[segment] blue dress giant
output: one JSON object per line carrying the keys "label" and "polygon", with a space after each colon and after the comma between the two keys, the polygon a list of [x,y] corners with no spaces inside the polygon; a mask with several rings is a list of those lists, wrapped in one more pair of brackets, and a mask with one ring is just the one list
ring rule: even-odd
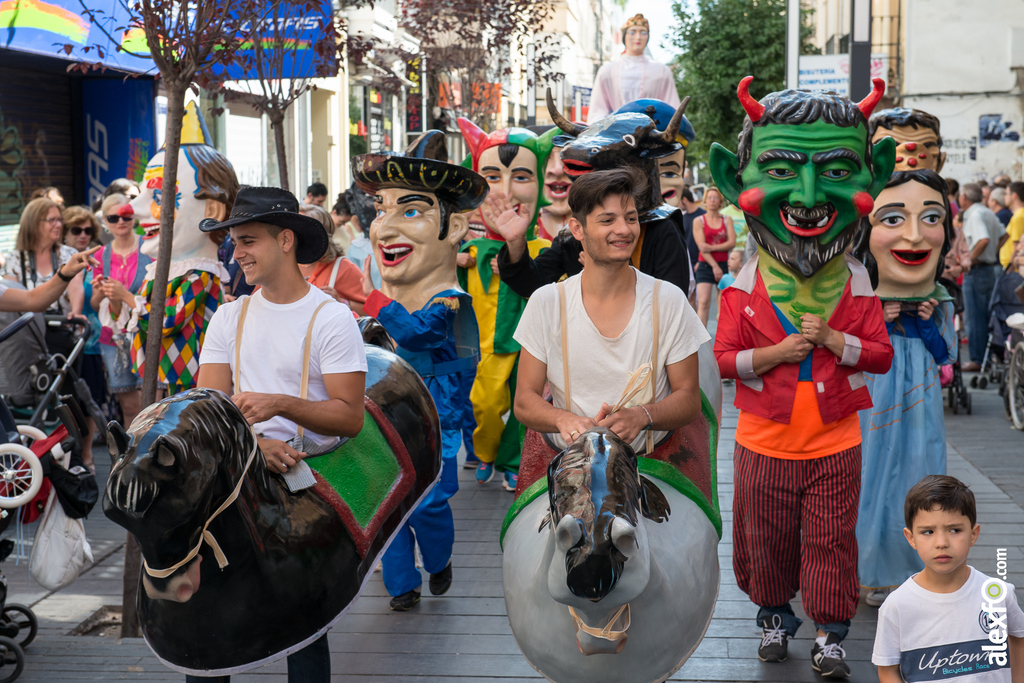
{"label": "blue dress giant", "polygon": [[411,312],[376,289],[364,303],[364,313],[378,319],[397,344],[396,353],[408,362],[422,377],[433,398],[438,411],[442,433],[443,466],[440,480],[412,514],[404,527],[398,532],[382,559],[384,584],[390,596],[398,596],[420,588],[423,579],[415,566],[414,545],[419,544],[425,569],[432,575],[441,572],[450,561],[454,542],[453,517],[448,499],[458,491],[457,456],[461,443],[461,433],[469,401],[468,388],[472,385],[479,356],[479,336],[470,296],[461,290],[452,289],[440,292],[422,309]]}
{"label": "blue dress giant", "polygon": [[904,537],[904,500],[909,489],[926,475],[946,473],[946,450],[942,391],[939,378],[939,365],[954,362],[956,350],[952,303],[937,305],[930,320],[921,320],[916,314],[903,312],[897,321],[887,324],[894,353],[890,372],[880,375],[864,374],[874,407],[859,413],[862,433],[862,482],[856,533],[859,551],[859,577],[861,585],[869,590],[898,586],[924,566],[920,558]]}

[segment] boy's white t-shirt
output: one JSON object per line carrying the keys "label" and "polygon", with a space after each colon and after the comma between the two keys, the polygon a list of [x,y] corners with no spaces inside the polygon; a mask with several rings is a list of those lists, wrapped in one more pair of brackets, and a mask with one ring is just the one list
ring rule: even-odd
{"label": "boy's white t-shirt", "polygon": [[[991,601],[992,606],[1006,611],[994,613],[1001,623],[996,623],[983,607],[985,598],[983,593],[990,578],[970,566],[970,577],[958,591],[946,594],[931,592],[920,586],[912,577],[890,594],[879,609],[878,622],[871,662],[878,666],[899,665],[903,680],[909,683],[954,679],[980,683],[1010,683],[1009,643],[1002,631],[1008,631],[1008,636],[1024,637],[1024,614],[1018,604],[1013,584],[1004,583],[999,598]],[[998,638],[1001,634],[1005,642],[1005,666],[999,665],[983,647],[997,647],[990,638]],[[991,587],[992,592],[999,592],[999,587]],[[996,636],[989,636],[994,629]]]}
{"label": "boy's white t-shirt", "polygon": [[[329,399],[322,375],[367,371],[367,364],[362,337],[350,309],[315,287],[300,300],[289,304],[276,304],[266,300],[260,290],[253,294],[248,309],[242,336],[240,386],[233,389],[235,393],[252,392],[300,396],[305,338],[312,314],[323,301],[330,302],[320,310],[313,327],[307,401],[323,401]],[[234,378],[236,332],[242,305],[247,296],[219,306],[207,328],[199,364],[229,364]],[[298,427],[293,421],[277,416],[253,426],[266,437],[286,441],[295,436]],[[305,435],[323,448],[337,442],[337,437],[323,436],[306,430]]]}
{"label": "boy's white t-shirt", "polygon": [[[580,416],[595,417],[604,403],[614,406],[620,399],[633,372],[642,365],[651,361],[653,346],[653,291],[655,278],[633,269],[636,276],[636,294],[633,315],[623,332],[615,339],[602,336],[588,315],[582,301],[580,273],[565,280],[572,406],[567,409]],[[656,402],[672,393],[664,367],[685,360],[711,338],[681,290],[671,283],[662,281],[659,293],[659,338],[656,392],[639,396],[628,405]],[[530,297],[513,338],[533,356],[547,365],[547,377],[555,407],[565,409],[564,380],[561,340],[558,284],[549,284],[539,289]],[[631,445],[642,454],[647,433],[642,431]],[[667,432],[653,432],[657,443]],[[564,447],[560,435],[553,435],[554,441]]]}

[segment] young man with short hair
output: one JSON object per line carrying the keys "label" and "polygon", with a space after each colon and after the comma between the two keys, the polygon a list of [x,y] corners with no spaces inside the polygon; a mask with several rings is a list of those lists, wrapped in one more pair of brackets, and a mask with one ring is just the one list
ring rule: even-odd
{"label": "young man with short hair", "polygon": [[1024,236],[1024,181],[1011,182],[1006,191],[1006,206],[1013,213],[1007,226],[1005,238],[1001,242],[999,253],[1000,264],[1004,269],[1010,265],[1019,240]]}
{"label": "young man with short hair", "polygon": [[1019,606],[1013,585],[997,578],[988,577],[967,564],[968,554],[980,535],[974,495],[962,481],[947,475],[928,475],[911,488],[905,500],[905,536],[926,567],[905,581],[881,604],[871,661],[877,666],[880,683],[953,679],[975,683],[1009,683],[1022,680],[1021,669],[1024,664],[1024,614]]}
{"label": "young man with short hair", "polygon": [[987,197],[983,196],[983,188],[973,182],[961,186],[960,206],[963,211],[963,233],[970,250],[971,269],[964,276],[963,291],[965,302],[970,361],[962,366],[964,371],[975,372],[980,371],[988,341],[989,299],[1001,270],[999,265],[998,244],[1005,230],[999,220],[987,205]]}
{"label": "young man with short hair", "polygon": [[[299,214],[297,200],[289,191],[272,188],[245,188],[238,193],[230,218],[222,223],[208,219],[199,225],[204,232],[228,228],[236,245],[235,257],[250,283],[262,287],[256,293],[221,306],[211,319],[200,359],[198,386],[227,392],[257,432],[259,444],[271,472],[285,475],[309,455],[329,452],[339,445],[339,437],[357,436],[363,425],[366,360],[361,334],[348,307],[306,283],[297,264],[317,262],[327,250],[328,235],[318,220]],[[295,683],[330,681],[330,658],[325,636],[288,657],[289,680]],[[309,346],[309,368],[305,399],[301,384],[307,335],[312,335]]]}
{"label": "young man with short hair", "polygon": [[[654,430],[655,440],[695,419],[700,411],[698,348],[710,338],[680,288],[660,280],[658,299],[659,331],[658,356],[655,360],[657,385],[613,414],[610,407],[620,398],[634,370],[653,360],[653,307],[656,279],[631,267],[630,259],[640,234],[636,197],[643,196],[648,180],[637,170],[627,167],[588,173],[575,181],[568,196],[573,215],[568,224],[573,236],[583,244],[585,270],[564,280],[567,338],[574,340],[566,353],[572,373],[571,405],[565,405],[565,395],[559,284],[548,284],[537,290],[529,300],[514,336],[522,346],[515,411],[521,422],[535,431],[552,434],[566,446],[588,429],[599,425],[608,429],[641,451],[648,430]],[[549,383],[553,400],[550,404],[543,398],[544,384]]]}
{"label": "young man with short hair", "polygon": [[319,182],[313,182],[307,189],[307,194],[304,203],[324,207],[328,192],[326,185]]}

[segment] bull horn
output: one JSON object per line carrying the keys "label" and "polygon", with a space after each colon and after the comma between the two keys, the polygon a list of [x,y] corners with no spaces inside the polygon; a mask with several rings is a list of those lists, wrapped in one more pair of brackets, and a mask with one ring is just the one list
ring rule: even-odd
{"label": "bull horn", "polygon": [[856,105],[866,119],[870,118],[873,111],[881,99],[886,89],[886,84],[884,80],[880,78],[872,78],[873,87],[872,91],[861,101]]}
{"label": "bull horn", "polygon": [[753,76],[747,76],[740,81],[737,90],[738,99],[752,122],[757,122],[764,114],[765,108],[749,94],[749,85],[753,80]]}
{"label": "bull horn", "polygon": [[665,131],[660,134],[666,143],[674,143],[678,134],[684,112],[691,98],[687,95],[683,100],[670,121]]}
{"label": "bull horn", "polygon": [[582,125],[576,124],[565,118],[558,110],[553,99],[551,88],[547,87],[546,99],[549,115],[554,123],[564,132],[569,135],[576,137],[588,128]]}

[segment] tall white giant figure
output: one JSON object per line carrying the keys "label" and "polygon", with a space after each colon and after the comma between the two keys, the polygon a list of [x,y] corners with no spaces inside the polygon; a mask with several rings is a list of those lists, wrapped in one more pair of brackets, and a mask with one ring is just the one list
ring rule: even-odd
{"label": "tall white giant figure", "polygon": [[678,108],[680,101],[672,72],[666,65],[656,62],[645,52],[650,38],[649,24],[642,14],[638,14],[628,20],[621,29],[625,49],[619,60],[604,64],[598,72],[591,95],[587,122],[596,122],[621,108],[626,103],[641,99],[657,99],[669,104],[673,109]]}

